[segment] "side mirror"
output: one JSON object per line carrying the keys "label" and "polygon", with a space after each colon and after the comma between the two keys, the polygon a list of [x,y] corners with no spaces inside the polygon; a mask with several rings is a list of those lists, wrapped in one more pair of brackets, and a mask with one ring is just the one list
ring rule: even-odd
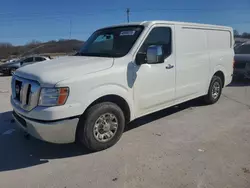
{"label": "side mirror", "polygon": [[148,65],[149,64],[153,64],[162,63],[164,62],[163,50],[162,46],[158,45],[152,45],[148,47],[146,56],[147,60]]}
{"label": "side mirror", "polygon": [[146,53],[139,53],[141,52],[137,53],[136,57],[136,61],[135,59],[137,65],[140,65],[146,63]]}

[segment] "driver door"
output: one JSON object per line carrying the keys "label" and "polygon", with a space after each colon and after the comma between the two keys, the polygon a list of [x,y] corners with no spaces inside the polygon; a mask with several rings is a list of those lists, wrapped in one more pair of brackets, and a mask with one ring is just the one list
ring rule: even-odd
{"label": "driver door", "polygon": [[134,96],[137,109],[137,114],[142,115],[165,108],[169,106],[173,105],[175,97],[175,49],[173,41],[174,37],[174,26],[168,25],[170,26],[162,25],[157,25],[151,29],[144,42],[140,48],[138,53],[146,53],[148,46],[153,45],[161,45],[163,49],[164,59],[164,63],[152,64],[147,63],[140,65],[135,64],[137,72],[136,73],[136,77],[134,85]]}

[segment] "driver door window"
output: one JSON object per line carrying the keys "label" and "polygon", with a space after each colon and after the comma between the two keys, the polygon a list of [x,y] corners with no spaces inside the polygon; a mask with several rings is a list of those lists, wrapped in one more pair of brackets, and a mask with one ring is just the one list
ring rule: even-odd
{"label": "driver door window", "polygon": [[140,49],[139,52],[140,53],[146,54],[147,50],[147,48],[151,45],[161,45],[163,49],[164,59],[171,55],[172,51],[172,37],[171,28],[167,27],[157,27],[153,28],[147,37]]}
{"label": "driver door window", "polygon": [[41,57],[35,57],[35,62],[38,62],[45,61],[45,58]]}
{"label": "driver door window", "polygon": [[29,58],[24,59],[21,64],[21,66],[23,66],[28,65],[33,63],[34,58],[33,57],[29,57]]}
{"label": "driver door window", "polygon": [[27,64],[34,62],[33,61],[33,57],[31,57],[26,59],[23,61],[26,65]]}

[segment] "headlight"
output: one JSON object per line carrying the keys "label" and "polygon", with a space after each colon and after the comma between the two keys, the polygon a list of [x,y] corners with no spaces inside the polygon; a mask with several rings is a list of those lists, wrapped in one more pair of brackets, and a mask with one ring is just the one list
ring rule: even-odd
{"label": "headlight", "polygon": [[69,93],[69,88],[65,87],[61,88],[42,88],[40,93],[39,102],[39,106],[57,106],[64,105],[68,97]]}

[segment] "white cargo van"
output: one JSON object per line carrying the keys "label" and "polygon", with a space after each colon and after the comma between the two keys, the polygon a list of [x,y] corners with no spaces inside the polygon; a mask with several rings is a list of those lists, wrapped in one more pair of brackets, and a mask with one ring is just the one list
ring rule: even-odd
{"label": "white cargo van", "polygon": [[127,123],[139,117],[204,95],[204,99],[209,105],[217,102],[220,97],[223,88],[230,83],[232,79],[234,55],[233,44],[234,46],[233,31],[231,27],[163,21],[147,21],[139,23],[133,23],[108,27],[95,31],[76,55],[38,63],[18,69],[12,79],[12,92],[11,103],[14,109],[13,116],[23,130],[39,139],[54,143],[68,143],[77,141],[94,151],[105,149],[115,144],[120,138]]}

